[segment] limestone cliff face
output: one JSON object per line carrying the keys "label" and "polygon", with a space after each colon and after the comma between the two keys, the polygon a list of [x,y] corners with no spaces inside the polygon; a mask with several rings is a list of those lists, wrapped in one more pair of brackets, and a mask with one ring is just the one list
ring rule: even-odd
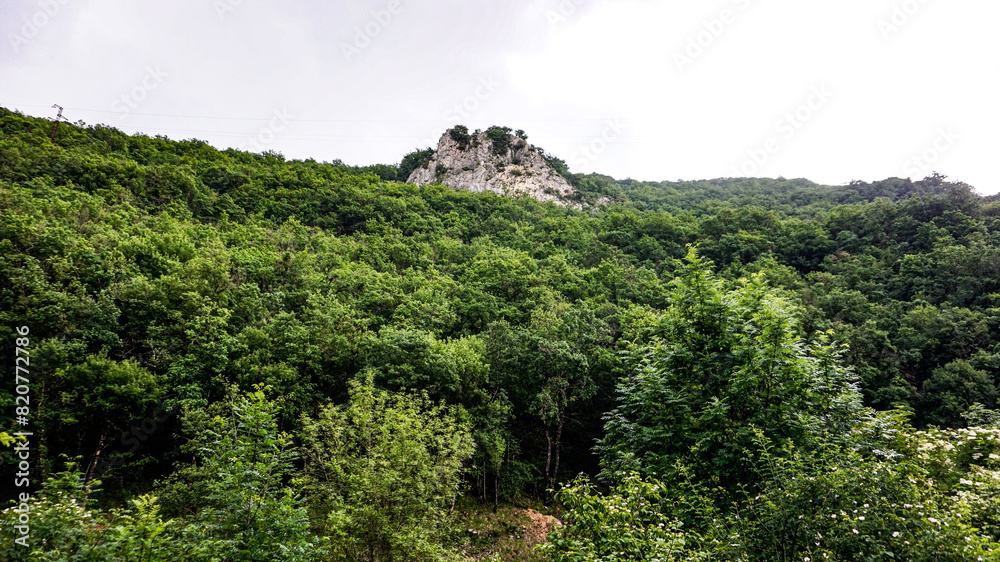
{"label": "limestone cliff face", "polygon": [[465,127],[457,126],[443,134],[433,155],[427,164],[413,171],[407,181],[419,185],[437,182],[453,187],[477,192],[490,191],[503,195],[525,194],[541,201],[552,201],[557,204],[580,209],[582,204],[575,200],[576,191],[570,183],[553,169],[543,157],[540,150],[507,130],[496,128],[476,134],[468,132]]}

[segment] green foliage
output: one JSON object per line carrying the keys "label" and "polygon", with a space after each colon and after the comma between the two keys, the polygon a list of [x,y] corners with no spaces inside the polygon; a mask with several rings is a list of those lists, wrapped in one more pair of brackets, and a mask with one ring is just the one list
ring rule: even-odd
{"label": "green foliage", "polygon": [[488,367],[483,358],[485,349],[481,340],[475,336],[443,341],[426,332],[385,327],[380,331],[378,339],[371,344],[368,361],[380,384],[390,388],[422,389],[434,398],[444,398],[451,402],[472,405],[476,404],[476,391],[482,387],[487,379]]}
{"label": "green foliage", "polygon": [[[566,515],[567,526],[556,531],[544,548],[557,560],[598,560],[616,556],[620,559],[651,559],[649,552],[669,545],[691,549],[684,559],[770,561],[827,560],[994,560],[1000,550],[1000,519],[996,515],[1000,499],[1000,430],[990,427],[918,431],[909,426],[901,412],[885,412],[862,420],[837,443],[828,440],[806,449],[787,441],[779,447],[759,429],[753,429],[754,450],[745,451],[755,482],[721,510],[712,507],[711,494],[698,482],[700,466],[676,467],[678,485],[669,488],[652,479],[641,480],[636,473],[621,476],[619,485],[600,496],[582,479],[565,488],[559,497],[570,511]],[[969,419],[997,419],[997,413],[978,407],[968,414]],[[692,523],[682,527],[679,520]]]}
{"label": "green foliage", "polygon": [[[88,498],[98,491],[98,483],[85,484],[83,476],[74,462],[67,462],[64,470],[48,477],[43,483],[41,488],[26,506],[16,501],[0,514],[0,520],[7,536],[0,547],[0,558],[8,560],[83,560],[88,558],[100,543],[102,522],[93,509],[88,509]],[[25,522],[18,520],[27,511],[26,522],[30,529],[26,547],[12,539],[23,535],[13,527]]]}
{"label": "green foliage", "polygon": [[[87,356],[83,363],[57,370],[53,377],[56,383],[54,390],[58,389],[57,400],[64,414],[60,421],[62,426],[75,428],[78,433],[77,439],[82,441],[85,428],[101,428],[93,459],[95,463],[102,452],[111,442],[113,438],[126,432],[131,422],[142,419],[144,413],[162,397],[158,379],[132,360],[117,362],[101,356]],[[87,471],[87,477],[92,476],[93,463]]]}
{"label": "green foliage", "polygon": [[606,436],[600,444],[605,472],[610,477],[619,471],[635,470],[668,477],[675,474],[676,461],[693,462],[706,482],[716,481],[731,491],[754,480],[744,455],[753,445],[755,428],[762,428],[768,438],[780,444],[812,445],[826,433],[835,435],[849,429],[862,413],[860,394],[849,371],[838,364],[836,352],[825,344],[804,344],[797,330],[794,306],[758,280],[743,280],[735,291],[726,291],[723,282],[715,277],[707,263],[691,250],[650,342],[636,345],[630,354],[633,373],[618,384],[618,406],[606,416]]}
{"label": "green foliage", "polygon": [[[201,141],[131,135],[103,126],[63,125],[55,142],[48,140],[51,122],[0,109],[0,325],[31,324],[30,362],[34,482],[58,472],[58,455],[80,456],[84,481],[91,466],[120,451],[130,460],[104,482],[104,497],[139,518],[134,503],[182,460],[204,469],[208,453],[187,450],[176,420],[141,435],[137,450],[116,439],[141,424],[164,393],[193,413],[227,402],[231,386],[269,385],[283,400],[276,426],[297,436],[304,414],[314,418],[323,402],[346,403],[352,381],[372,369],[376,384],[396,391],[404,387],[459,407],[477,448],[463,477],[470,493],[495,508],[524,494],[540,496],[568,475],[596,470],[591,449],[608,423],[621,467],[660,466],[679,506],[690,496],[740,507],[739,486],[762,482],[751,426],[758,425],[782,457],[792,450],[821,457],[826,445],[844,446],[856,394],[838,394],[854,372],[867,405],[884,410],[903,408],[918,428],[982,425],[990,418],[1000,374],[1000,212],[996,198],[979,198],[969,186],[938,176],[823,187],[801,179],[729,178],[689,182],[620,180],[596,174],[574,176],[559,159],[545,156],[593,205],[582,213],[529,199],[400,183],[434,154],[432,148],[409,153],[399,165],[358,166],[215,149]],[[225,496],[208,478],[191,475],[158,492],[171,543],[211,547],[229,532],[201,522],[203,498]],[[687,245],[697,245],[719,270],[699,283],[670,280],[689,271],[682,261]],[[726,541],[693,506],[671,515],[720,544]],[[519,158],[527,136],[498,127],[490,143]],[[14,394],[0,394],[0,440],[15,431]],[[957,494],[963,479],[990,488],[972,467],[965,473],[947,471],[945,494]],[[968,495],[988,514],[993,495]],[[93,515],[112,527],[116,517],[102,507]],[[13,364],[14,338],[7,334],[3,354]],[[870,457],[891,447],[855,444]],[[634,398],[615,404],[617,383]],[[661,381],[673,406],[662,413]],[[5,454],[0,463],[9,472],[15,459]],[[713,322],[712,309],[732,320]],[[618,405],[621,417],[601,420]]]}
{"label": "green foliage", "polygon": [[[543,158],[549,166],[550,166],[561,176],[579,189],[578,179],[570,172],[564,160],[547,153],[543,153]],[[603,193],[599,193],[601,196]]]}
{"label": "green foliage", "polygon": [[566,562],[582,560],[597,562],[661,560],[665,562],[707,560],[706,553],[697,549],[697,544],[681,530],[681,523],[670,516],[672,502],[662,483],[652,478],[642,478],[636,473],[630,473],[605,495],[599,494],[585,477],[580,477],[564,486],[555,497],[567,511],[564,517],[565,525],[556,529],[539,549],[555,562]]}
{"label": "green foliage", "polygon": [[511,134],[511,130],[509,127],[493,126],[486,130],[486,137],[490,140],[492,152],[497,155],[505,155],[512,145]]}
{"label": "green foliage", "polygon": [[232,389],[228,401],[213,409],[214,413],[203,410],[186,412],[186,429],[194,434],[188,448],[195,456],[195,464],[181,466],[160,489],[173,512],[184,513],[184,535],[199,540],[200,548],[188,555],[188,559],[212,559],[220,557],[237,560],[314,560],[319,556],[319,541],[311,534],[305,506],[288,481],[298,454],[289,434],[277,430],[277,406],[264,395],[269,389],[260,384],[253,392],[241,394]]}
{"label": "green foliage", "polygon": [[941,426],[954,427],[961,424],[961,415],[974,404],[980,404],[987,408],[995,408],[997,393],[993,380],[983,371],[974,368],[965,360],[957,360],[933,370],[930,378],[924,382],[923,389],[927,401],[925,418],[928,422]]}
{"label": "green foliage", "polygon": [[319,530],[331,540],[331,556],[337,560],[450,560],[458,557],[441,544],[447,525],[448,508],[460,493],[464,464],[473,453],[473,441],[468,426],[456,419],[458,412],[443,405],[434,405],[425,395],[381,392],[374,388],[369,374],[365,382],[352,381],[349,404],[342,406],[329,405],[321,408],[316,419],[303,419],[306,482],[311,504],[319,522]]}
{"label": "green foliage", "polygon": [[86,561],[121,561],[156,562],[186,558],[187,546],[181,537],[173,532],[176,522],[162,520],[155,496],[141,496],[131,502],[129,508],[104,511],[94,508],[95,498],[100,493],[99,480],[85,484],[83,476],[75,463],[67,462],[65,470],[49,476],[42,485],[42,490],[27,503],[28,511],[18,502],[0,513],[0,522],[16,537],[24,536],[13,528],[23,512],[28,514],[27,524],[31,532],[25,537],[27,546],[6,539],[0,549],[0,558],[5,560]]}
{"label": "green foliage", "polygon": [[457,142],[460,150],[466,150],[470,144],[471,138],[467,127],[463,125],[457,125],[449,130],[449,134],[452,139]]}
{"label": "green foliage", "polygon": [[106,532],[105,541],[99,550],[107,553],[112,559],[142,562],[165,561],[172,560],[182,552],[175,548],[179,541],[169,531],[176,521],[163,521],[159,513],[160,507],[157,503],[157,497],[143,495],[132,500],[130,509],[114,511],[111,517],[112,522]]}
{"label": "green foliage", "polygon": [[359,168],[359,171],[374,173],[379,179],[386,181],[406,181],[407,177],[399,178],[399,170],[397,166],[385,164],[376,164],[374,165],[364,166]]}
{"label": "green foliage", "polygon": [[405,155],[398,166],[397,179],[400,181],[407,181],[412,172],[418,168],[426,166],[435,152],[432,148],[429,147],[421,150],[416,150]]}
{"label": "green foliage", "polygon": [[[820,456],[792,451],[776,456],[767,439],[761,438],[761,470],[767,477],[763,490],[749,501],[740,524],[741,550],[755,560],[868,560],[994,560],[1000,547],[996,540],[996,518],[987,515],[996,503],[995,462],[987,460],[982,466],[970,466],[971,452],[995,451],[999,443],[994,435],[969,439],[959,434],[946,439],[921,433],[906,435],[904,454],[890,459],[878,456],[863,456],[852,450],[836,447],[824,450]],[[961,490],[952,496],[945,481],[960,474]]]}

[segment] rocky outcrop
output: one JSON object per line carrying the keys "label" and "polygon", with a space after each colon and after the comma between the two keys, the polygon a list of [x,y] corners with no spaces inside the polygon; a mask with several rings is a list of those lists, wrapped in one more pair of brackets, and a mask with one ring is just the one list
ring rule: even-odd
{"label": "rocky outcrop", "polygon": [[522,133],[512,134],[508,128],[494,127],[486,131],[471,133],[463,126],[456,126],[443,134],[434,153],[427,164],[414,170],[406,181],[419,185],[437,182],[460,189],[479,192],[490,191],[503,195],[525,194],[541,201],[551,201],[564,206],[581,208],[575,188],[547,162],[541,150],[529,144]]}

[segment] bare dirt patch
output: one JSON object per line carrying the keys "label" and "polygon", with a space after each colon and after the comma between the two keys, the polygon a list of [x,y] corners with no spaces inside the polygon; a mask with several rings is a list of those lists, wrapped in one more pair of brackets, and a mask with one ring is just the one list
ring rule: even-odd
{"label": "bare dirt patch", "polygon": [[530,519],[530,523],[525,526],[524,538],[529,545],[533,546],[544,542],[551,531],[562,524],[558,519],[552,516],[545,515],[528,508],[523,511]]}

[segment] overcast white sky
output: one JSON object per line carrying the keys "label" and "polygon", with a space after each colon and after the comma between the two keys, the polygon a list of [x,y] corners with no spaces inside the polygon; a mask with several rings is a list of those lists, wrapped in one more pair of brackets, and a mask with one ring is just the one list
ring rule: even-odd
{"label": "overcast white sky", "polygon": [[0,0],[0,106],[52,118],[54,102],[64,106],[67,119],[178,139],[199,138],[216,146],[278,151],[290,158],[340,159],[349,164],[396,163],[410,150],[434,144],[446,128],[461,123],[473,129],[498,124],[526,130],[531,142],[566,160],[571,170],[647,180],[701,179],[732,176],[801,177],[832,185],[897,176],[919,179],[935,170],[987,194],[1000,192],[997,151],[1000,146],[1000,35],[997,31],[1000,3],[995,0],[470,0],[274,1],[254,0],[171,0],[157,3],[116,0]]}

